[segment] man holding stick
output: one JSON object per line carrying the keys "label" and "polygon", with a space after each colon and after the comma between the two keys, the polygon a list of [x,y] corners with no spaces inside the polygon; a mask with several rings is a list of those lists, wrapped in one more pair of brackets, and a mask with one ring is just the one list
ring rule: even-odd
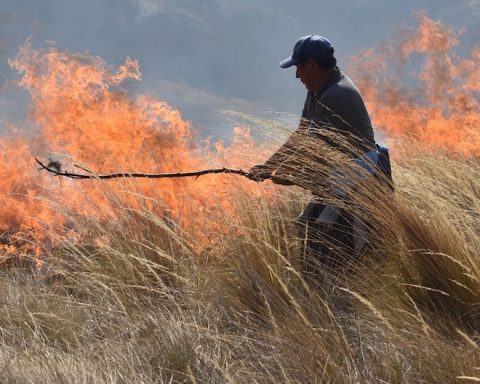
{"label": "man holding stick", "polygon": [[387,176],[391,176],[387,149],[376,146],[370,118],[361,95],[353,82],[337,68],[333,45],[325,38],[317,35],[310,35],[300,38],[295,44],[292,55],[280,63],[281,68],[296,67],[296,77],[304,84],[308,91],[299,127],[288,139],[285,144],[263,164],[256,165],[248,173],[242,170],[221,168],[191,172],[154,174],[121,172],[113,174],[97,175],[81,167],[87,174],[81,174],[64,171],[51,162],[46,166],[37,159],[38,164],[44,169],[56,175],[80,179],[108,179],[130,177],[162,178],[199,176],[214,173],[225,173],[238,174],[256,181],[270,179],[276,183],[287,185],[298,185],[312,191],[314,196],[298,218],[300,238],[304,240],[303,253],[308,263],[333,268],[342,267],[360,253],[367,242],[366,236],[370,226],[368,215],[361,198],[366,196],[369,201],[376,200],[375,185],[371,183],[373,175],[378,176],[377,169],[381,168]]}
{"label": "man holding stick", "polygon": [[[280,63],[281,68],[296,67],[296,76],[305,86],[308,91],[299,127],[288,139],[286,143],[263,164],[255,165],[250,171],[250,178],[258,182],[270,178],[274,182],[287,185],[296,184],[304,186],[308,181],[303,180],[304,184],[296,182],[297,177],[300,172],[303,179],[310,178],[307,169],[313,165],[304,164],[315,158],[318,164],[329,160],[326,151],[309,156],[305,152],[317,152],[326,147],[341,153],[352,159],[357,159],[366,153],[372,162],[376,162],[375,140],[371,121],[361,94],[350,79],[337,68],[333,45],[326,38],[316,35],[309,35],[300,38],[295,44],[292,55]],[[339,207],[326,204],[315,193],[315,188],[312,188],[314,196],[298,219],[300,230],[299,236],[305,239],[307,247],[303,250],[315,263],[334,268],[342,264],[338,260],[326,259],[322,247],[321,241],[314,242],[315,234],[310,230],[323,231],[331,227],[335,223],[342,222],[343,226],[353,226],[352,221],[347,218]],[[359,249],[363,244],[355,244],[355,236],[350,236],[348,240],[340,239],[348,249]],[[349,145],[342,145],[337,138],[343,138]],[[316,150],[315,143],[321,144]]]}

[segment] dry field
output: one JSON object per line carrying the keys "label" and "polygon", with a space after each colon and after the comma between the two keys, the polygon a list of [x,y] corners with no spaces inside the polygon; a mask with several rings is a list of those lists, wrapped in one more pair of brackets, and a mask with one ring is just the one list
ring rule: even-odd
{"label": "dry field", "polygon": [[43,267],[32,273],[29,259],[7,259],[0,275],[1,294],[0,331],[0,378],[2,383],[410,383],[464,383],[480,381],[480,162],[473,160],[437,155],[409,155],[408,162],[395,164],[396,195],[383,202],[377,199],[367,202],[369,215],[375,214],[376,250],[369,249],[347,272],[318,271],[316,275],[305,278],[294,221],[308,197],[301,189],[281,188],[274,197],[253,198],[247,193],[236,193],[235,200],[240,222],[220,222],[217,238],[207,247],[200,247],[197,240],[165,215],[154,215],[150,209],[128,209],[112,201],[112,209],[118,218],[114,227],[93,221],[75,223],[102,237],[102,244],[84,239],[81,243],[65,240],[46,255]]}
{"label": "dry field", "polygon": [[[249,168],[291,132],[271,123],[233,113],[234,117],[272,133],[257,145],[247,129],[237,128],[231,143],[200,141],[191,125],[173,107],[151,95],[138,94],[130,85],[141,79],[140,62],[128,58],[117,69],[87,52],[70,54],[59,48],[34,49],[29,38],[9,64],[19,74],[18,85],[31,96],[26,127],[5,126],[0,139],[2,180],[0,222],[0,383],[387,383],[480,383],[480,182],[479,47],[462,57],[455,53],[461,34],[420,12],[417,27],[397,35],[398,39],[357,55],[351,70],[379,132],[393,142],[395,192],[394,196],[332,150],[298,134],[290,140],[293,158],[282,167],[282,177],[298,187],[275,187],[269,182],[258,184],[230,175],[185,180],[86,182],[50,178],[35,171],[33,156],[48,157],[48,151],[56,152],[66,169],[74,166],[63,161],[76,161],[101,173],[116,171],[174,172],[220,166]],[[338,270],[307,266],[295,219],[310,198],[308,190],[315,193],[367,225],[367,246],[355,254],[355,261]],[[421,151],[413,145],[400,149],[395,140],[413,136]],[[332,189],[350,196],[348,205]],[[329,238],[319,233],[321,244],[328,244]],[[352,142],[338,142],[350,151]]]}

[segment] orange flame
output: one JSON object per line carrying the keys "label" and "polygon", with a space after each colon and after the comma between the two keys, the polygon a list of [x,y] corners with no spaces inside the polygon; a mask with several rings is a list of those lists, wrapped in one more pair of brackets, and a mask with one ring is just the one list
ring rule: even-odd
{"label": "orange flame", "polygon": [[[362,91],[367,102],[374,123],[387,133],[390,138],[404,138],[409,137],[422,143],[423,148],[448,150],[448,152],[469,156],[480,156],[480,74],[478,70],[480,66],[480,46],[472,50],[469,58],[463,58],[456,55],[453,50],[459,43],[458,34],[439,22],[431,20],[423,13],[418,14],[419,26],[415,30],[405,31],[398,42],[390,42],[378,48],[364,51],[354,62],[357,83]],[[404,73],[414,66],[415,79],[409,79]]]}
{"label": "orange flame", "polygon": [[[141,79],[139,63],[129,58],[116,72],[100,58],[87,54],[70,54],[57,50],[34,50],[28,40],[9,64],[22,75],[19,84],[31,94],[30,116],[38,130],[27,135],[19,128],[11,128],[9,134],[0,137],[2,193],[0,199],[0,255],[19,253],[20,245],[24,253],[38,255],[42,252],[37,243],[48,246],[68,230],[65,216],[51,207],[47,197],[79,216],[103,220],[112,217],[101,183],[90,181],[59,180],[35,171],[33,157],[50,151],[65,153],[99,173],[123,171],[165,172],[194,170],[213,166],[247,167],[266,156],[265,148],[257,147],[246,130],[237,128],[233,144],[195,145],[195,134],[190,124],[182,119],[181,114],[162,101],[147,95],[133,97],[123,88],[130,83]],[[468,59],[459,57],[452,52],[458,43],[458,35],[448,28],[420,13],[418,29],[403,34],[398,44],[389,43],[380,48],[366,51],[358,59],[355,67],[360,75],[354,78],[365,96],[375,124],[383,128],[391,139],[413,137],[427,148],[442,148],[454,153],[470,156],[480,156],[480,115],[479,111],[480,73],[480,48],[475,48]],[[259,195],[264,189],[246,180],[233,176],[221,175],[190,179],[137,180],[135,185],[141,193],[162,201],[169,213],[186,228],[201,229],[202,240],[207,242],[221,230],[221,216],[226,214],[234,221],[236,214],[232,200],[237,188],[247,189],[249,193]],[[121,203],[134,208],[140,203],[133,193],[120,193]],[[414,82],[404,75],[411,67],[419,68]],[[196,208],[196,215],[185,214],[188,204]],[[126,181],[106,183],[118,190]]]}
{"label": "orange flame", "polygon": [[[39,130],[35,138],[28,139],[21,136],[18,130],[8,138],[0,139],[2,154],[2,180],[5,180],[0,209],[0,231],[31,232],[40,241],[53,241],[52,233],[61,231],[65,219],[49,207],[40,196],[55,197],[68,209],[82,216],[104,219],[112,215],[99,182],[92,181],[82,182],[67,180],[61,182],[45,174],[39,175],[33,167],[33,155],[49,151],[66,153],[73,158],[100,173],[122,171],[164,172],[196,170],[213,166],[248,167],[260,153],[253,156],[255,145],[246,130],[238,128],[232,146],[217,143],[215,152],[194,144],[194,133],[190,124],[182,119],[180,113],[152,96],[143,95],[133,98],[121,87],[126,81],[142,79],[138,61],[129,59],[115,72],[100,58],[85,54],[72,54],[53,49],[47,51],[33,50],[28,40],[14,59],[10,60],[10,65],[23,75],[19,84],[30,92],[32,101],[30,114]],[[159,200],[169,209],[169,213],[187,228],[196,228],[201,223],[203,240],[218,229],[215,218],[226,213],[234,219],[236,215],[232,197],[238,188],[248,189],[250,193],[259,194],[261,190],[248,180],[233,176],[221,175],[191,179],[136,180],[135,185],[141,193]],[[122,203],[133,208],[138,207],[138,199],[133,193],[122,193]],[[198,215],[187,215],[185,209],[189,204],[197,210]],[[253,155],[249,159],[246,155],[247,150]],[[87,200],[95,202],[87,205]],[[209,224],[205,224],[207,214]]]}

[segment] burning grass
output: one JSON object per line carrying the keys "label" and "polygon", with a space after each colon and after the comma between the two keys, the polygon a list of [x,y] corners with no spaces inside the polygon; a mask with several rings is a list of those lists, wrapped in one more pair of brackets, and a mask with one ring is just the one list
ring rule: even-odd
{"label": "burning grass", "polygon": [[[238,129],[232,145],[194,146],[194,131],[173,108],[150,96],[133,97],[121,87],[123,82],[141,79],[138,62],[128,59],[116,72],[101,59],[87,54],[70,54],[57,50],[34,50],[28,41],[10,65],[22,74],[21,84],[32,96],[31,116],[38,131],[29,137],[18,129],[0,138],[3,191],[0,209],[1,302],[0,323],[1,382],[70,383],[226,383],[329,383],[441,383],[479,381],[480,225],[480,195],[478,149],[478,80],[475,71],[479,50],[463,61],[449,53],[457,41],[454,33],[422,15],[419,29],[401,41],[402,61],[414,52],[425,55],[424,92],[408,91],[394,79],[377,85],[368,74],[385,66],[365,60],[365,81],[360,81],[376,123],[384,125],[395,141],[409,131],[414,137],[405,151],[395,144],[395,196],[379,183],[371,183],[349,159],[299,133],[291,137],[289,158],[278,174],[333,203],[344,204],[344,199],[332,194],[332,182],[348,196],[350,204],[343,207],[353,218],[369,223],[367,246],[355,252],[357,262],[340,271],[321,268],[304,274],[306,263],[294,220],[309,196],[301,188],[278,189],[229,176],[169,181],[81,182],[40,177],[32,167],[34,154],[61,151],[101,173],[144,171],[154,172],[187,171],[213,166],[249,166],[262,154],[245,129]],[[339,145],[350,151],[352,138],[339,138]],[[338,171],[332,180],[332,167]]]}
{"label": "burning grass", "polygon": [[243,217],[240,224],[226,220],[220,224],[227,230],[218,234],[216,243],[198,255],[194,239],[168,217],[155,215],[148,209],[125,209],[123,205],[111,206],[118,220],[114,229],[96,220],[76,222],[105,237],[105,244],[66,241],[45,258],[43,267],[34,275],[14,266],[2,271],[2,310],[0,318],[2,381],[47,383],[160,382],[276,382],[370,382],[427,383],[467,382],[475,379],[480,361],[478,341],[480,291],[478,206],[480,202],[480,184],[475,176],[480,170],[479,160],[459,160],[436,154],[412,159],[408,165],[397,165],[395,174],[397,190],[385,234],[395,233],[395,241],[385,241],[387,260],[373,263],[367,258],[347,277],[324,270],[313,280],[304,280],[294,219],[307,196],[298,190],[280,193],[273,205],[266,199],[255,199],[247,194],[236,193],[235,205]]}
{"label": "burning grass", "polygon": [[[246,129],[237,127],[230,146],[219,142],[214,144],[196,139],[196,132],[188,121],[183,120],[179,111],[150,95],[137,95],[128,90],[141,76],[138,62],[127,58],[124,64],[115,70],[100,58],[87,53],[70,54],[55,48],[45,49],[34,49],[29,40],[20,49],[18,55],[9,61],[12,68],[21,74],[19,85],[28,92],[31,98],[29,121],[34,127],[27,132],[18,126],[0,137],[1,165],[0,230],[22,238],[24,233],[32,234],[41,246],[34,250],[38,258],[45,250],[66,236],[77,236],[79,228],[69,232],[71,220],[65,221],[65,215],[52,208],[57,202],[72,215],[108,221],[113,219],[109,202],[112,194],[105,185],[99,186],[95,181],[78,184],[71,180],[42,177],[31,164],[36,155],[43,158],[51,156],[51,163],[57,166],[61,164],[71,171],[78,171],[74,163],[99,173],[126,172],[145,172],[154,173],[191,171],[212,168],[249,166],[244,160],[251,161],[262,154],[262,149],[254,144]],[[211,216],[228,214],[234,221],[236,213],[230,203],[229,195],[232,188],[245,189],[258,196],[264,193],[249,181],[220,176],[195,179],[163,179],[160,188],[157,181],[138,180],[116,184],[114,199],[129,207],[138,209],[149,205],[159,214],[167,214],[191,229],[211,225],[212,234],[220,230],[215,224],[218,220],[204,221],[204,215],[184,215],[184,201],[196,201],[197,211],[208,211]],[[137,194],[152,196],[162,201],[162,205],[136,198]],[[18,241],[16,246],[24,249],[24,254],[31,255],[31,250],[24,241]],[[212,192],[224,197],[215,201],[207,198]],[[203,232],[204,238],[212,237]],[[44,196],[53,201],[45,201]]]}
{"label": "burning grass", "polygon": [[479,156],[480,146],[479,80],[480,48],[478,44],[472,47],[469,53],[458,55],[457,51],[461,38],[461,33],[438,21],[430,19],[423,11],[417,14],[418,26],[398,31],[396,39],[387,41],[375,49],[369,49],[356,56],[351,65],[357,83],[367,101],[368,109],[375,124],[383,129],[390,138],[404,138],[406,133],[416,142],[420,142],[424,148],[443,149],[466,156]]}

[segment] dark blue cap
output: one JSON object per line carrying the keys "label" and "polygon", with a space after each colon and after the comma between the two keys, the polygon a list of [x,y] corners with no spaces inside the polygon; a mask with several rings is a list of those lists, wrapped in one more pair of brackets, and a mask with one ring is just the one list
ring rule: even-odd
{"label": "dark blue cap", "polygon": [[329,40],[324,37],[317,35],[308,35],[300,38],[295,44],[292,55],[286,59],[279,63],[282,68],[287,68],[298,63],[303,60],[311,58],[317,59],[330,58],[334,56],[334,49]]}

